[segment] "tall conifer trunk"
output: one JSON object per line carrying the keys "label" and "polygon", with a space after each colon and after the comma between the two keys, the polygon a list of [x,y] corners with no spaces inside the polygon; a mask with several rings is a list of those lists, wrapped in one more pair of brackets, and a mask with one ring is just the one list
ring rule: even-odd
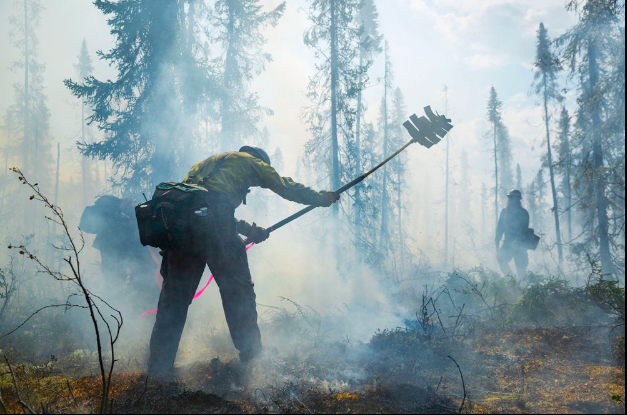
{"label": "tall conifer trunk", "polygon": [[[387,190],[388,174],[388,164],[383,169],[382,195],[381,206],[381,228],[379,242],[382,248],[388,233],[388,194]],[[386,42],[385,59],[385,73],[384,88],[383,111],[383,129],[384,135],[383,146],[384,160],[388,157],[389,138],[388,123],[388,74],[388,65],[387,44]]]}
{"label": "tall conifer trunk", "polygon": [[555,225],[556,239],[558,251],[559,268],[563,268],[563,250],[560,225],[558,196],[556,187],[552,152],[550,132],[549,121],[548,98],[546,73],[544,76],[544,109],[547,144],[547,158],[550,176],[552,194],[553,204],[553,209]]}
{"label": "tall conifer trunk", "polygon": [[[331,105],[331,133],[332,171],[331,182],[332,190],[340,189],[339,145],[338,136],[337,113],[338,109],[337,104],[338,72],[337,61],[338,57],[337,20],[336,0],[330,0],[331,28]],[[339,210],[339,206],[337,203],[333,205],[333,214],[338,218]]]}
{"label": "tall conifer trunk", "polygon": [[[602,268],[604,274],[613,274],[613,268],[609,238],[609,223],[607,211],[608,207],[608,201],[605,192],[604,176],[602,171],[604,166],[604,160],[602,140],[602,122],[599,105],[594,103],[592,110],[592,154],[594,166],[594,184],[596,187],[596,205],[598,225],[598,231],[600,247],[600,253]],[[600,74],[600,70],[598,62],[599,56],[599,47],[595,40],[588,45],[589,67],[590,93],[592,100],[599,93],[598,88]]]}

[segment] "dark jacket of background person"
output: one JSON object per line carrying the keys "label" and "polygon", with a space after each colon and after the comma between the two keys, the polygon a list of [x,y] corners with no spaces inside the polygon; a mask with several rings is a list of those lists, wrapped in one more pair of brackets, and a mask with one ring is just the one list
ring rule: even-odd
{"label": "dark jacket of background person", "polygon": [[496,242],[499,243],[505,236],[504,245],[516,244],[523,241],[529,227],[530,219],[528,211],[519,205],[514,205],[502,210],[499,219],[496,232]]}
{"label": "dark jacket of background person", "polygon": [[156,265],[147,249],[141,245],[136,228],[136,222],[132,205],[127,201],[111,195],[106,195],[98,198],[93,206],[86,207],[81,218],[79,227],[83,232],[97,235],[92,246],[101,253],[101,267],[104,283],[121,292],[128,282],[138,296],[144,296],[148,290],[154,299],[159,292],[153,277]]}
{"label": "dark jacket of background person", "polygon": [[[516,265],[518,277],[522,280],[526,275],[529,262],[527,249],[524,243],[524,239],[527,235],[530,219],[528,211],[521,206],[520,199],[514,201],[510,199],[508,206],[501,212],[497,227],[495,242],[498,250],[497,259],[502,272],[506,275],[514,275],[508,263],[513,259]],[[499,247],[501,241],[504,237],[503,245]]]}

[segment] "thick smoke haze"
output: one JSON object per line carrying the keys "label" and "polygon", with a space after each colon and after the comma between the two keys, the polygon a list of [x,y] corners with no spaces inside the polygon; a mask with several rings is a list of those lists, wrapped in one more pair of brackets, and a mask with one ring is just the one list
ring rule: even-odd
{"label": "thick smoke haze", "polygon": [[[248,252],[265,354],[254,369],[250,389],[257,387],[265,393],[280,384],[314,385],[325,392],[379,392],[381,374],[439,394],[438,376],[445,395],[462,396],[454,353],[473,384],[475,398],[500,388],[489,369],[526,370],[537,362],[530,351],[590,337],[595,343],[567,353],[586,358],[616,346],[614,328],[622,327],[624,361],[624,187],[624,120],[614,114],[621,101],[608,89],[604,111],[606,160],[595,174],[587,157],[594,125],[582,104],[582,74],[565,63],[557,75],[560,99],[550,103],[546,125],[542,99],[533,88],[539,26],[542,21],[553,41],[583,20],[561,0],[376,0],[381,47],[368,70],[359,113],[354,89],[339,87],[349,108],[340,108],[341,173],[332,171],[332,151],[310,144],[331,135],[328,121],[316,135],[315,99],[331,90],[325,77],[312,93],[312,79],[326,68],[307,29],[312,27],[314,0],[275,0],[259,1],[264,12],[277,11],[278,18],[258,27],[265,40],[249,72],[232,82],[251,94],[233,98],[221,72],[227,65],[214,5],[222,0],[180,1],[177,20],[155,12],[151,19],[189,32],[154,42],[175,45],[171,51],[144,51],[132,59],[149,57],[145,72],[113,106],[115,111],[135,105],[128,97],[152,82],[136,125],[114,132],[129,139],[125,162],[84,158],[81,141],[94,145],[112,137],[95,123],[85,124],[93,109],[69,90],[82,82],[76,69],[83,43],[91,59],[94,81],[118,80],[116,64],[101,57],[116,47],[116,37],[104,14],[90,0],[41,0],[34,55],[47,108],[36,125],[49,131],[40,143],[38,127],[21,133],[18,103],[24,78],[19,40],[24,0],[0,0],[0,242],[14,247],[0,255],[0,337],[36,309],[55,303],[56,309],[43,311],[22,327],[29,347],[14,360],[36,361],[58,353],[65,364],[86,354],[95,368],[92,323],[83,309],[73,309],[63,302],[83,301],[64,282],[56,281],[27,259],[31,253],[53,270],[69,271],[62,225],[45,219],[52,209],[41,207],[9,168],[20,168],[31,183],[40,182],[42,193],[63,210],[73,242],[78,242],[85,285],[121,312],[125,319],[117,348],[120,371],[144,372],[155,315],[139,316],[158,305],[159,249],[139,247],[133,207],[150,198],[158,181],[182,181],[191,166],[219,152],[226,142],[238,150],[240,140],[265,148],[279,174],[320,191],[331,190],[333,178],[351,176],[357,158],[366,171],[391,151],[382,144],[390,136],[394,146],[411,138],[397,120],[424,115],[427,106],[451,119],[454,128],[444,140],[430,149],[415,145],[369,178],[358,189],[345,193],[335,209],[319,209],[280,229]],[[239,355],[230,338],[216,281],[190,307],[176,365],[189,384],[211,393]],[[139,267],[123,266],[123,282],[108,279],[94,234],[78,230],[84,210],[105,195],[115,196],[125,222],[144,258]],[[531,212],[530,226],[541,239],[538,249],[530,252],[529,275],[519,278],[501,275],[494,241],[498,217],[512,188],[521,189],[523,206]],[[303,208],[265,189],[253,188],[235,217],[267,228]],[[602,170],[609,215],[611,258],[617,269],[608,283],[595,260],[603,257],[594,206],[597,173]],[[561,137],[564,108],[571,117],[571,162],[576,203],[567,207]],[[558,256],[549,167],[556,169],[565,255],[562,267]],[[612,48],[624,41],[624,9],[618,15]],[[46,159],[22,167],[29,145],[39,149]],[[512,171],[495,189],[495,157]],[[604,82],[621,84],[606,73],[616,65],[608,52],[602,58]],[[490,120],[487,100],[497,92],[498,123]],[[347,114],[360,114],[361,154],[353,141],[357,125]],[[546,345],[529,345],[518,336],[549,336]],[[13,337],[0,338],[0,351],[19,349]],[[9,300],[8,270],[15,272],[18,289]],[[497,135],[510,146],[511,154],[496,154]],[[553,167],[547,162],[547,129],[553,141]],[[599,300],[594,283],[600,283],[612,301]],[[546,365],[574,367],[553,354]],[[225,138],[224,130],[249,133],[250,137]],[[332,118],[325,102],[317,120]],[[131,187],[123,174],[139,173]],[[404,114],[398,114],[400,92],[404,97]],[[565,39],[552,51],[563,55]],[[206,267],[199,290],[211,275]],[[622,291],[622,312],[614,306]],[[572,212],[572,228],[567,229],[567,212]],[[104,221],[94,224],[105,230],[111,223]],[[289,389],[290,399],[305,396]],[[598,330],[578,333],[583,326]],[[253,402],[273,401],[254,396]],[[615,379],[604,371],[602,380]],[[31,134],[34,144],[23,144]]]}
{"label": "thick smoke haze", "polygon": [[[566,11],[561,1],[545,2],[540,5],[534,2],[480,2],[473,7],[443,2],[431,5],[421,1],[395,0],[379,10],[381,29],[390,45],[390,53],[395,73],[395,83],[405,94],[408,114],[422,111],[422,106],[431,105],[440,112],[444,111],[443,85],[449,86],[448,116],[454,119],[456,129],[451,136],[453,182],[459,186],[461,179],[459,171],[462,151],[466,151],[470,160],[470,189],[462,190],[472,194],[474,217],[479,218],[478,205],[482,183],[491,184],[489,131],[485,116],[485,104],[491,85],[496,87],[504,103],[503,112],[505,123],[511,131],[514,163],[521,163],[525,182],[532,180],[541,164],[544,149],[543,142],[542,112],[535,99],[527,94],[533,75],[534,40],[538,20],[542,19],[553,33],[562,33],[577,17]],[[62,146],[61,182],[79,183],[79,156],[74,144],[80,137],[80,104],[62,84],[62,79],[76,78],[75,64],[81,43],[85,38],[94,63],[96,78],[114,78],[115,71],[94,55],[96,50],[108,50],[113,44],[104,16],[88,2],[67,0],[62,2],[45,4],[39,36],[41,61],[46,65],[44,83],[51,110],[51,136]],[[301,118],[302,108],[308,104],[304,92],[314,67],[313,55],[302,42],[303,28],[308,26],[305,1],[290,1],[278,27],[265,30],[268,38],[267,50],[274,59],[255,81],[253,87],[259,94],[262,105],[272,109],[275,115],[263,120],[269,131],[269,149],[281,148],[285,158],[285,175],[293,175],[304,145],[311,137]],[[410,195],[408,227],[423,251],[433,255],[441,254],[444,188],[444,146],[428,152],[416,148],[409,152],[407,189]],[[18,57],[5,32],[0,41],[0,48],[7,64],[0,67],[3,81],[0,85],[0,113],[10,106],[13,94],[12,84],[20,79],[19,70],[11,70],[10,63]],[[383,69],[381,59],[377,59],[370,75],[370,84],[365,94],[368,110],[366,118],[373,122],[379,117]],[[19,11],[10,0],[0,4],[0,16],[9,16]],[[315,184],[301,170],[301,177],[295,178],[309,184]],[[267,8],[275,7],[280,1],[268,1]],[[69,202],[73,196],[71,192],[64,197]]]}

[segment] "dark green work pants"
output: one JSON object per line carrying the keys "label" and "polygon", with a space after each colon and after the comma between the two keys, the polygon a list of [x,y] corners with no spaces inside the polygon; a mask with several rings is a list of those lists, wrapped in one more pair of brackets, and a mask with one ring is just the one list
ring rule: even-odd
{"label": "dark green work pants", "polygon": [[166,251],[162,263],[163,286],[159,300],[158,311],[150,342],[150,355],[148,363],[148,370],[151,375],[167,374],[173,367],[189,308],[203,274],[206,265],[208,265],[219,287],[226,319],[234,345],[240,351],[240,359],[245,362],[257,356],[261,351],[261,337],[257,323],[256,298],[250,273],[244,244],[235,229],[234,209],[230,208],[226,201],[214,200],[211,204],[214,217],[214,228],[204,256],[196,256],[173,250]]}
{"label": "dark green work pants", "polygon": [[503,245],[499,250],[497,259],[502,272],[506,275],[514,275],[509,264],[513,258],[517,269],[518,278],[521,279],[525,278],[529,261],[528,253],[526,248],[521,246],[519,242],[514,241],[514,242],[506,240]]}

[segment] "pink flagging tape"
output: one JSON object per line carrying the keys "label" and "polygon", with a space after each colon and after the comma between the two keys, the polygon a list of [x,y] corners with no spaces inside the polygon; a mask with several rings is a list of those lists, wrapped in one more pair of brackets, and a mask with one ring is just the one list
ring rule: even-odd
{"label": "pink flagging tape", "polygon": [[146,248],[148,249],[153,260],[157,266],[157,268],[154,275],[155,281],[160,291],[162,289],[163,279],[160,273],[160,270],[161,264],[159,259],[155,253],[151,248],[147,246]]}
{"label": "pink flagging tape", "polygon": [[[194,295],[193,300],[195,300],[201,296],[209,286],[213,280],[214,279],[213,275],[211,275],[208,280],[204,287]],[[145,312],[140,315],[140,318],[142,318],[146,316],[146,315],[155,314],[158,312],[158,309],[153,309],[155,310],[150,310]],[[246,252],[247,252],[256,244],[252,243],[246,248]],[[150,252],[154,255],[152,251]]]}

